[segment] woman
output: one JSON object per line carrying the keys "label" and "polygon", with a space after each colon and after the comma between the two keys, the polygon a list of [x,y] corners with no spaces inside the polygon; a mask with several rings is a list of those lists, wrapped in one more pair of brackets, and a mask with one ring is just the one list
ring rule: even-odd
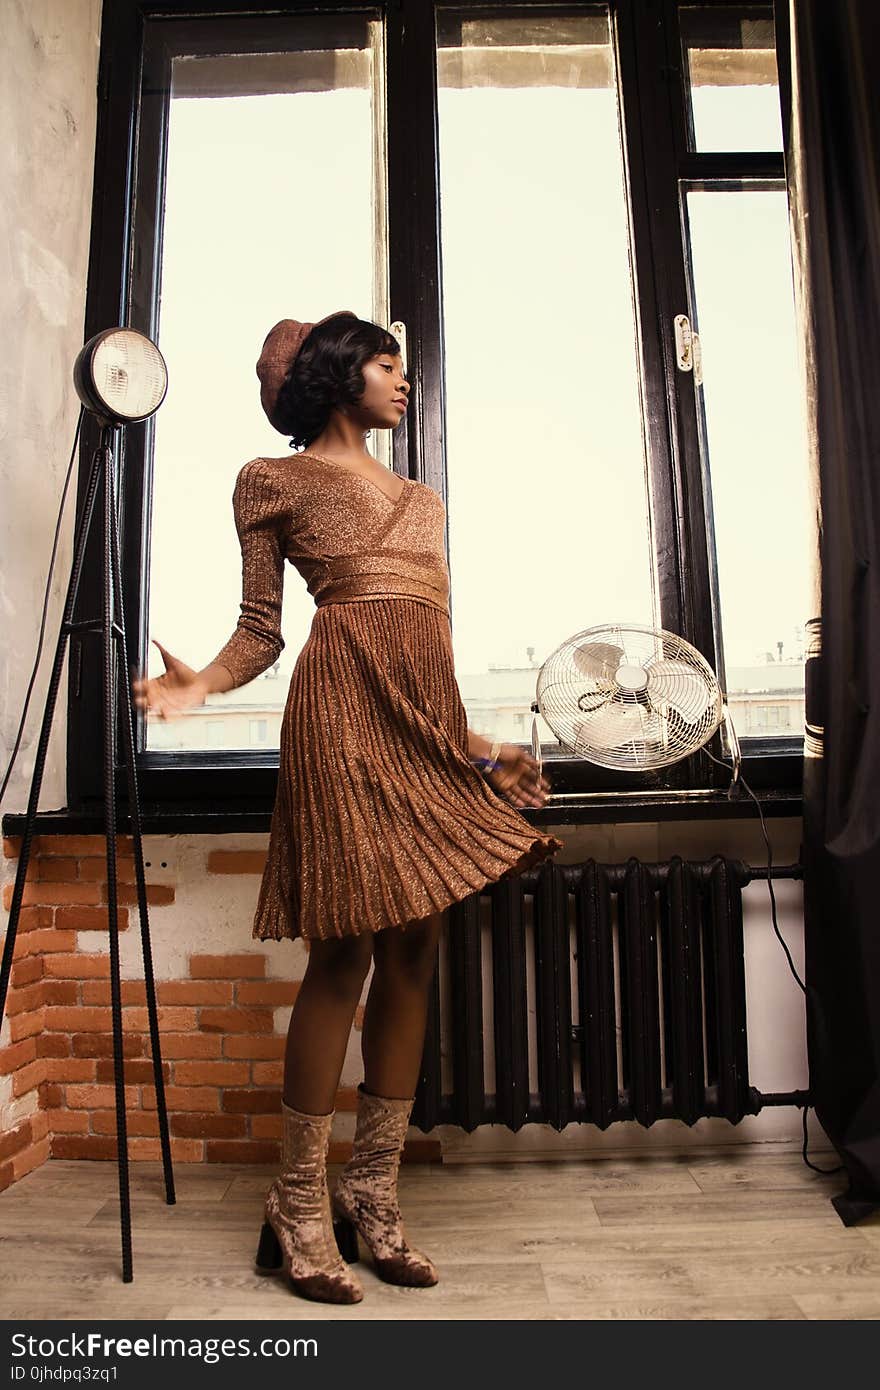
{"label": "woman", "polygon": [[[344,310],[313,325],[284,319],[268,335],[257,367],[263,408],[298,454],[250,461],[239,473],[232,498],[243,562],[243,601],[236,631],[210,664],[198,673],[158,645],[166,668],[162,677],[134,681],[135,701],[161,718],[175,718],[214,693],[245,684],[276,661],[283,646],[280,625],[285,558],[298,568],[317,604],[311,631],[295,663],[281,729],[279,776],[266,863],[253,928],[257,939],[304,938],[309,960],[289,1024],[282,1099],[282,1171],[269,1190],[257,1269],[285,1272],[294,1290],[308,1298],[345,1304],[362,1299],[361,1285],[339,1252],[356,1261],[358,1233],[370,1249],[378,1274],[391,1283],[427,1287],[439,1278],[431,1261],[406,1242],[397,1200],[397,1172],[418,1078],[442,912],[489,882],[519,872],[563,848],[560,839],[537,834],[516,808],[543,805],[549,789],[534,759],[517,745],[492,743],[469,730],[454,673],[442,500],[431,487],[390,473],[367,452],[365,440],[372,429],[394,428],[406,414],[409,390],[397,341],[385,330]],[[361,1035],[364,1065],[352,1154],[329,1201],[326,1165],[334,1103],[354,1013],[371,961],[374,968]]]}

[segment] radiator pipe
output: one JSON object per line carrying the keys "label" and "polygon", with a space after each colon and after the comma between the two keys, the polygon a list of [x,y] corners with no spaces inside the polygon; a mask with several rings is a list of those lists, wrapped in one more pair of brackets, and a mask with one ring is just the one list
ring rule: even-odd
{"label": "radiator pipe", "polygon": [[811,1091],[807,1090],[800,1090],[776,1093],[762,1093],[755,1088],[749,1088],[753,1091],[759,1109],[769,1106],[795,1106],[799,1108],[812,1107],[813,1103]]}
{"label": "radiator pipe", "polygon": [[748,866],[747,871],[751,878],[766,878],[799,880],[803,878],[803,867],[799,864],[784,866],[775,866],[768,872],[767,866],[760,868]]}
{"label": "radiator pipe", "polygon": [[[802,864],[775,865],[769,870],[766,866],[751,866],[736,860],[726,861],[734,872],[738,874],[743,886],[756,879],[800,880],[804,877]],[[617,864],[602,864],[602,871],[608,883],[615,891],[619,891],[626,883],[629,865],[625,862]],[[655,863],[642,863],[642,869],[657,886],[667,883],[669,875],[669,862]],[[717,857],[704,863],[688,863],[689,870],[703,882],[709,882],[716,865],[721,860]],[[575,887],[580,881],[584,870],[583,864],[563,865],[557,867],[566,882]],[[525,887],[532,890],[541,879],[541,866],[524,871],[520,876]]]}

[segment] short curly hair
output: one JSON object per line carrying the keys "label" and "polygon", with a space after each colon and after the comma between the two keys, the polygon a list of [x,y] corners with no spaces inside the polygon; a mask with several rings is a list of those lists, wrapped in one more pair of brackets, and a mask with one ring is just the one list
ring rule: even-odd
{"label": "short curly hair", "polygon": [[381,353],[400,355],[400,344],[388,330],[372,322],[339,314],[314,327],[305,339],[279,391],[275,408],[280,429],[291,436],[290,443],[293,448],[302,449],[321,434],[328,422],[333,408],[343,404],[354,404],[362,397],[366,386],[362,370],[365,363]]}

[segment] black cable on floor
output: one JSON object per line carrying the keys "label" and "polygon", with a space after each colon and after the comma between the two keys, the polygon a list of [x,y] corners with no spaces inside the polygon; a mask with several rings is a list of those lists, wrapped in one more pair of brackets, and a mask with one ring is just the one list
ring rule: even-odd
{"label": "black cable on floor", "polygon": [[830,1168],[821,1168],[811,1162],[807,1155],[808,1141],[808,1132],[807,1128],[808,1112],[811,1107],[805,1105],[803,1109],[803,1140],[802,1157],[805,1164],[811,1169],[819,1174],[828,1175],[843,1171],[844,1165],[840,1164]]}

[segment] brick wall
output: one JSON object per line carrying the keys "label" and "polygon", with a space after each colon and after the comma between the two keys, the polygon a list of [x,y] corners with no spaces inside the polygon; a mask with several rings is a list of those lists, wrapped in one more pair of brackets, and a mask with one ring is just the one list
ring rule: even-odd
{"label": "brick wall", "polygon": [[[258,846],[213,848],[217,837],[144,837],[144,854],[172,1155],[176,1162],[275,1163],[279,1153],[282,1065],[287,1023],[307,958],[302,943],[255,942],[249,934],[266,850]],[[30,858],[0,1045],[0,1190],[50,1158],[113,1159],[116,1154],[104,836],[38,836]],[[130,1158],[160,1158],[154,1082],[141,958],[131,837],[119,838],[118,885],[126,1092]],[[359,1062],[360,1005],[337,1098],[331,1161],[340,1161],[349,1153]],[[4,840],[3,910],[8,917],[21,842]],[[407,1142],[406,1159],[437,1158],[440,1144],[425,1138]]]}

